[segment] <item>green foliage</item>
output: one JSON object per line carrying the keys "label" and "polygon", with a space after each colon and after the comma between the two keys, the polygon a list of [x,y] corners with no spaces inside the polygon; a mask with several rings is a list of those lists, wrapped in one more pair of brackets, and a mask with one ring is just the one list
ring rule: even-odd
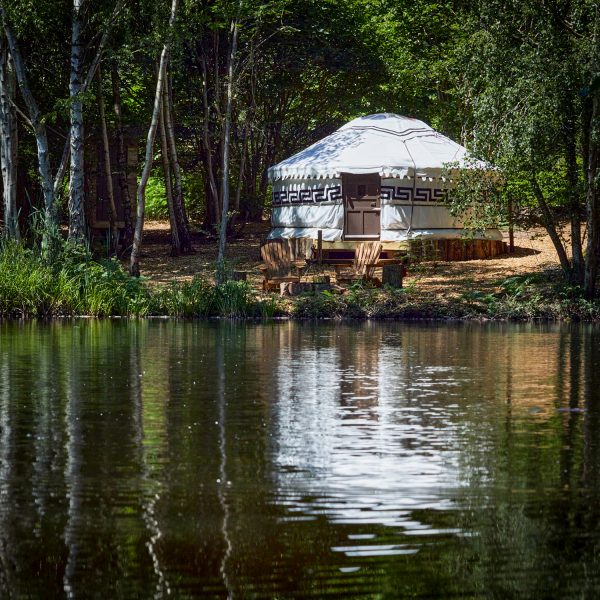
{"label": "green foliage", "polygon": [[52,308],[53,300],[52,290],[54,285],[52,269],[44,263],[30,251],[20,245],[13,242],[3,242],[0,251],[0,316],[43,316],[49,313]]}
{"label": "green foliage", "polygon": [[169,217],[164,179],[162,176],[153,175],[149,178],[146,190],[146,218],[159,220],[162,219],[168,219]]}
{"label": "green foliage", "polygon": [[60,248],[51,263],[44,259],[41,253],[13,242],[4,242],[0,249],[0,316],[23,317],[35,317],[69,315],[107,316],[114,315],[143,315],[148,311],[149,295],[140,281],[130,277],[116,261],[96,262],[86,255],[82,261],[81,253],[66,244]]}
{"label": "green foliage", "polygon": [[293,302],[292,314],[294,317],[302,319],[317,319],[338,317],[344,314],[346,305],[342,297],[328,291],[324,291],[318,294],[300,296]]}
{"label": "green foliage", "polygon": [[[575,231],[579,229],[577,221],[585,213],[586,183],[584,169],[596,126],[591,118],[590,83],[597,72],[599,46],[591,41],[596,37],[599,16],[596,6],[586,0],[555,4],[551,9],[534,0],[508,4],[499,0],[476,0],[465,14],[465,35],[455,52],[463,69],[460,88],[465,104],[465,137],[474,153],[497,168],[497,183],[503,184],[492,193],[482,193],[482,184],[468,172],[454,195],[455,209],[459,212],[470,204],[503,218],[510,202],[516,214],[516,223],[521,226],[543,225],[550,231],[569,218],[573,220]],[[582,273],[579,264],[582,260],[577,243],[573,244],[574,263],[572,273],[565,257],[561,262],[569,276],[582,280]],[[557,252],[562,255],[564,249],[555,241]]]}

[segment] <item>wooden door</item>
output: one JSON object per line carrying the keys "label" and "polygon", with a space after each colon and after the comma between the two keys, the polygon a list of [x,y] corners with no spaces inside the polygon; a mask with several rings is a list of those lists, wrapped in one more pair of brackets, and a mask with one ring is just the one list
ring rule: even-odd
{"label": "wooden door", "polygon": [[376,174],[359,175],[343,174],[342,180],[345,208],[345,218],[344,239],[353,240],[377,240],[380,236],[380,215],[381,211],[380,196],[380,176]]}

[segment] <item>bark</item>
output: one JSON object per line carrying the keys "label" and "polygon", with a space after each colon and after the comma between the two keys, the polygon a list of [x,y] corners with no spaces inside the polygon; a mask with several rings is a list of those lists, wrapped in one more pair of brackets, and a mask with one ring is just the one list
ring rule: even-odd
{"label": "bark", "polygon": [[584,275],[584,292],[586,297],[590,299],[595,297],[595,292],[598,267],[598,258],[600,251],[600,197],[598,168],[599,164],[599,147],[598,136],[600,132],[598,122],[600,118],[600,93],[597,89],[593,94],[591,112],[589,123],[590,133],[588,140],[589,145],[587,153],[587,196],[586,200],[587,218],[587,242]]}
{"label": "bark", "polygon": [[69,196],[69,240],[78,243],[84,243],[86,239],[84,193],[84,144],[83,121],[83,105],[81,100],[83,55],[81,10],[82,0],[73,0],[70,83],[70,152],[71,156],[70,167]]}
{"label": "bark", "polygon": [[242,141],[240,163],[238,177],[238,182],[235,199],[235,211],[239,214],[240,208],[240,202],[243,185],[245,168],[247,151],[248,125],[246,124],[244,128],[243,140]]}
{"label": "bark", "polygon": [[507,210],[508,216],[508,222],[509,244],[509,253],[514,253],[515,249],[514,240],[514,232],[513,211],[514,213],[513,203],[512,199],[508,199],[508,204]]}
{"label": "bark", "polygon": [[542,213],[542,222],[554,246],[558,256],[561,267],[566,276],[570,278],[572,272],[570,263],[564,247],[557,232],[552,214],[545,198],[534,174],[530,180],[531,186]]}
{"label": "bark", "polygon": [[113,186],[112,171],[112,166],[110,152],[110,147],[106,120],[103,88],[101,75],[99,75],[98,84],[98,104],[102,135],[104,167],[104,174],[106,181],[106,187],[108,199],[109,211],[110,235],[110,254],[116,254],[118,249],[118,240],[117,215]]}
{"label": "bark", "polygon": [[[153,149],[159,117],[164,79],[165,66],[167,59],[169,47],[169,42],[168,38],[163,47],[161,52],[154,104],[151,122],[148,133],[146,146],[145,161],[140,181],[137,192],[137,214],[132,251],[130,261],[130,272],[132,276],[140,276],[139,260],[141,249],[143,228],[145,213],[145,193],[152,166]],[[175,21],[177,6],[177,0],[172,0],[171,13],[169,23],[169,30],[171,31]]]}
{"label": "bark", "polygon": [[[114,23],[118,13],[122,10],[125,0],[118,0],[115,6],[107,27],[104,31],[99,43],[93,60],[89,68],[82,86],[81,91],[83,94],[90,87],[97,70],[99,66],[102,55],[107,43]],[[54,181],[54,192],[56,196],[59,193],[70,157],[70,131],[66,139],[60,163]]]}
{"label": "bark", "polygon": [[[175,213],[173,197],[171,171],[170,164],[165,120],[165,111],[166,113],[164,87],[161,97],[161,107],[159,117],[159,127],[161,147],[161,154],[163,166],[166,196],[171,230],[171,256],[179,256],[181,253],[181,246]],[[164,72],[163,77],[167,78]]]}
{"label": "bark", "polygon": [[173,120],[171,109],[173,104],[170,89],[168,74],[165,72],[165,79],[164,100],[163,104],[164,108],[164,118],[170,163],[173,176],[173,204],[180,245],[180,251],[184,253],[189,253],[193,252],[187,216],[184,203],[181,171],[176,147]]}
{"label": "bark", "polygon": [[235,59],[237,50],[238,28],[238,18],[232,22],[232,38],[230,52],[228,62],[228,74],[225,119],[225,124],[223,138],[222,187],[221,185],[222,197],[222,211],[220,224],[218,257],[217,259],[218,267],[217,277],[222,283],[223,273],[222,265],[224,260],[227,231],[227,224],[229,205],[229,158],[231,121],[233,94],[233,75]]}
{"label": "bark", "polygon": [[17,178],[17,124],[14,106],[14,99],[16,88],[15,74],[10,61],[10,56],[6,47],[2,45],[0,52],[0,161],[2,174],[4,209],[4,236],[9,239],[20,240],[20,235],[16,202]]}
{"label": "bark", "polygon": [[122,107],[120,89],[120,82],[117,67],[113,66],[111,73],[114,107],[116,136],[117,140],[117,156],[118,178],[120,192],[121,206],[123,214],[124,225],[122,235],[122,247],[124,253],[131,247],[133,237],[133,229],[132,206],[128,182],[128,162],[126,153],[123,127],[122,120]]}
{"label": "bark", "polygon": [[50,166],[47,134],[45,125],[42,120],[42,116],[37,103],[31,91],[23,61],[14,33],[8,21],[4,7],[0,3],[0,14],[2,18],[4,31],[8,42],[9,50],[13,60],[16,76],[22,96],[28,111],[28,116],[33,128],[36,141],[38,160],[38,165],[44,201],[46,226],[57,227],[54,202],[55,198]]}
{"label": "bark", "polygon": [[216,222],[219,206],[219,195],[216,182],[212,157],[211,139],[210,132],[210,108],[208,96],[208,71],[204,51],[202,50],[201,62],[203,74],[203,106],[204,110],[203,131],[203,138],[205,157],[205,169],[209,183],[210,195],[207,196],[207,212],[205,225],[212,226]]}
{"label": "bark", "polygon": [[566,163],[567,171],[566,175],[570,198],[569,205],[571,232],[572,266],[572,278],[575,283],[582,284],[583,282],[584,263],[581,232],[581,206],[579,190],[579,181],[577,161],[576,132],[574,108],[571,97],[568,94],[565,100],[568,118],[564,128],[565,134]]}

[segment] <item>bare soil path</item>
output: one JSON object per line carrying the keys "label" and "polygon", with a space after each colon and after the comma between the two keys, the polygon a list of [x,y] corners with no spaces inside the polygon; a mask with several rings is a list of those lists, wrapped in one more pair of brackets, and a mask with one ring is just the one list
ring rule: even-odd
{"label": "bare soil path", "polygon": [[[432,261],[410,268],[406,283],[414,285],[422,291],[444,298],[450,298],[463,293],[469,289],[492,291],[497,288],[498,282],[510,276],[532,274],[558,266],[558,261],[552,244],[546,234],[538,229],[530,232],[515,232],[515,253],[502,255],[492,259],[465,261],[452,263]],[[194,246],[196,254],[178,257],[170,257],[170,238],[168,222],[150,221],[145,226],[143,253],[141,261],[142,274],[151,285],[161,285],[191,280],[195,276],[213,279],[217,250],[217,241],[194,236]],[[269,228],[269,223],[251,223],[246,226],[242,237],[228,242],[227,253],[228,261],[232,268],[248,272],[248,280],[259,289],[262,279],[258,266],[260,262],[260,242],[265,239]]]}

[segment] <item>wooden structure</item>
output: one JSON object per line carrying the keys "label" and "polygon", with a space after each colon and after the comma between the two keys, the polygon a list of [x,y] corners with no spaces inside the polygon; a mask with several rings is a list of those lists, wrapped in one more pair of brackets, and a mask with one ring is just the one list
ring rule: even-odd
{"label": "wooden structure", "polygon": [[492,258],[507,252],[507,243],[501,240],[463,239],[427,240],[414,239],[409,242],[409,255],[418,260],[436,260],[448,262],[474,260]]}
{"label": "wooden structure", "polygon": [[280,289],[280,284],[287,282],[300,282],[300,277],[291,274],[292,268],[292,263],[290,246],[287,240],[278,239],[265,242],[261,247],[261,255],[264,265],[262,269],[264,274],[263,289],[267,291]]}
{"label": "wooden structure", "polygon": [[[104,152],[101,138],[93,138],[86,149],[85,208],[87,223],[92,232],[98,233],[103,230],[108,230],[110,226],[110,208],[104,162]],[[127,163],[127,183],[132,209],[132,218],[135,222],[137,181],[138,145],[138,137],[129,133],[125,138],[125,148]],[[113,195],[117,214],[117,228],[122,229],[124,225],[124,218],[122,198],[122,192],[119,180],[119,169],[117,161],[117,143],[112,141],[110,149]]]}
{"label": "wooden structure", "polygon": [[358,244],[356,249],[351,271],[349,273],[345,273],[336,266],[337,282],[345,281],[362,280],[368,281],[373,279],[375,270],[381,253],[382,246],[380,242],[365,242]]}

